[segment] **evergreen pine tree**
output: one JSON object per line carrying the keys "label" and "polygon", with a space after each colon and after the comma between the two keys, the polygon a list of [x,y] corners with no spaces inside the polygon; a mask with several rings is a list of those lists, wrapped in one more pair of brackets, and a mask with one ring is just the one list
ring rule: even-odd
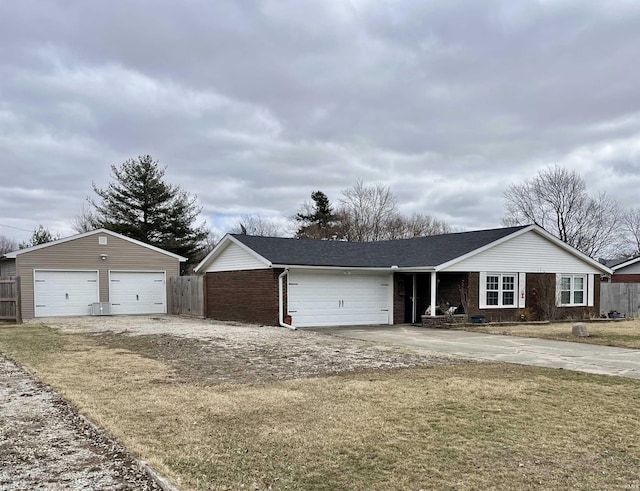
{"label": "evergreen pine tree", "polygon": [[322,191],[316,191],[311,194],[311,198],[314,203],[313,205],[307,204],[306,209],[296,214],[296,220],[301,223],[296,235],[297,238],[331,238],[336,232],[336,228],[339,218],[333,211],[328,197]]}
{"label": "evergreen pine tree", "polygon": [[100,203],[90,201],[95,209],[95,225],[189,258],[188,263],[193,263],[200,258],[207,232],[204,226],[196,226],[195,222],[201,209],[197,204],[197,198],[184,191],[178,186],[169,184],[164,181],[165,168],[160,168],[150,155],[147,155],[125,161],[120,167],[111,166],[113,180],[104,190],[93,184],[94,191],[101,199]]}

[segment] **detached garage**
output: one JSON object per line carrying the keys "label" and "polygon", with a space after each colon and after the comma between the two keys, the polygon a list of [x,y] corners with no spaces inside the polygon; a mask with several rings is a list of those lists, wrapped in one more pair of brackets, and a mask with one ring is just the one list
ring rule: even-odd
{"label": "detached garage", "polygon": [[21,278],[21,306],[23,319],[38,317],[88,315],[95,313],[98,303],[100,312],[115,314],[160,314],[168,312],[167,297],[168,277],[179,276],[180,265],[186,258],[104,229],[89,232],[9,253],[0,259],[1,269]]}

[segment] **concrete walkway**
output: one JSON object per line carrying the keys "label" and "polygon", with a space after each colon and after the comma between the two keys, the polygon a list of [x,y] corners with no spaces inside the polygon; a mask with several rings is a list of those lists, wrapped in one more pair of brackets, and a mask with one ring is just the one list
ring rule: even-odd
{"label": "concrete walkway", "polygon": [[453,330],[426,328],[414,326],[368,326],[358,327],[317,328],[313,330],[337,336],[421,348],[468,358],[563,369],[589,373],[619,376],[640,379],[640,350],[540,339],[478,333]]}

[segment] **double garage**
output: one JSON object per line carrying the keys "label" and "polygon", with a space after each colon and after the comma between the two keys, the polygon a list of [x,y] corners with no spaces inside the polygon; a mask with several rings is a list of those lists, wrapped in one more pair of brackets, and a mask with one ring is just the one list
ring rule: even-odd
{"label": "double garage", "polygon": [[393,278],[388,274],[370,274],[354,273],[350,271],[314,273],[299,271],[289,271],[287,285],[288,314],[295,320],[295,325],[300,327],[317,326],[352,325],[367,325],[390,324]]}
{"label": "double garage", "polygon": [[100,313],[118,314],[162,314],[168,312],[168,278],[180,275],[180,265],[186,258],[104,229],[100,229],[9,253],[0,260],[0,276],[19,276],[21,285],[21,311],[23,320],[38,317],[88,315]]}
{"label": "double garage", "polygon": [[[89,315],[93,313],[93,305],[100,303],[99,271],[66,271],[34,270],[34,289],[35,317]],[[109,305],[108,312],[112,314],[136,314],[167,313],[166,293],[166,280],[164,272],[134,271],[108,271],[109,289]]]}

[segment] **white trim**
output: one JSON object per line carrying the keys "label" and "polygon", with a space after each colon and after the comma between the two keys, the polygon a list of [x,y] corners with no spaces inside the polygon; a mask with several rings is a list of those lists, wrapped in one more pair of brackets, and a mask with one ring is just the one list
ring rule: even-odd
{"label": "white trim", "polygon": [[[593,292],[589,294],[590,283],[588,278],[592,275],[585,274],[563,273],[556,274],[557,290],[557,307],[584,307],[589,306],[589,296],[593,297]],[[579,278],[583,279],[583,301],[582,303],[574,303],[574,295],[576,290],[574,288],[574,279]],[[562,279],[563,277],[571,279],[569,294],[570,294],[570,303],[562,303]]]}
{"label": "white trim", "polygon": [[628,260],[615,266],[611,267],[611,271],[615,272],[618,270],[634,264],[640,261],[640,256]]}
{"label": "white trim", "polygon": [[430,311],[431,317],[436,317],[436,311],[437,289],[437,274],[435,271],[430,274],[430,286],[431,290],[430,299]]}
{"label": "white trim", "polygon": [[596,276],[594,275],[587,275],[587,285],[588,297],[587,302],[588,300],[587,306],[592,307],[595,305],[594,298]]}
{"label": "white trim", "polygon": [[122,239],[129,242],[166,255],[183,262],[187,261],[187,258],[164,250],[149,244],[125,236],[103,228],[63,238],[23,249],[5,254],[5,257],[10,258],[16,258],[16,256],[64,243],[98,234],[105,234]]}
{"label": "white trim", "polygon": [[526,308],[526,273],[518,273],[518,308]]}
{"label": "white trim", "polygon": [[[484,309],[512,309],[519,308],[520,304],[520,294],[519,282],[520,274],[512,272],[499,273],[495,272],[481,272],[479,276],[479,308]],[[489,290],[498,292],[498,305],[491,305],[487,304],[487,276],[498,276],[498,290]],[[514,297],[514,303],[506,305],[502,303],[504,290],[503,289],[503,277],[513,277],[514,289],[505,291],[509,292],[513,291]]]}
{"label": "white trim", "polygon": [[370,267],[326,266],[295,265],[281,264],[271,264],[271,268],[281,268],[293,270],[293,269],[316,270],[325,270],[369,272],[404,272],[400,269],[391,267]]}

